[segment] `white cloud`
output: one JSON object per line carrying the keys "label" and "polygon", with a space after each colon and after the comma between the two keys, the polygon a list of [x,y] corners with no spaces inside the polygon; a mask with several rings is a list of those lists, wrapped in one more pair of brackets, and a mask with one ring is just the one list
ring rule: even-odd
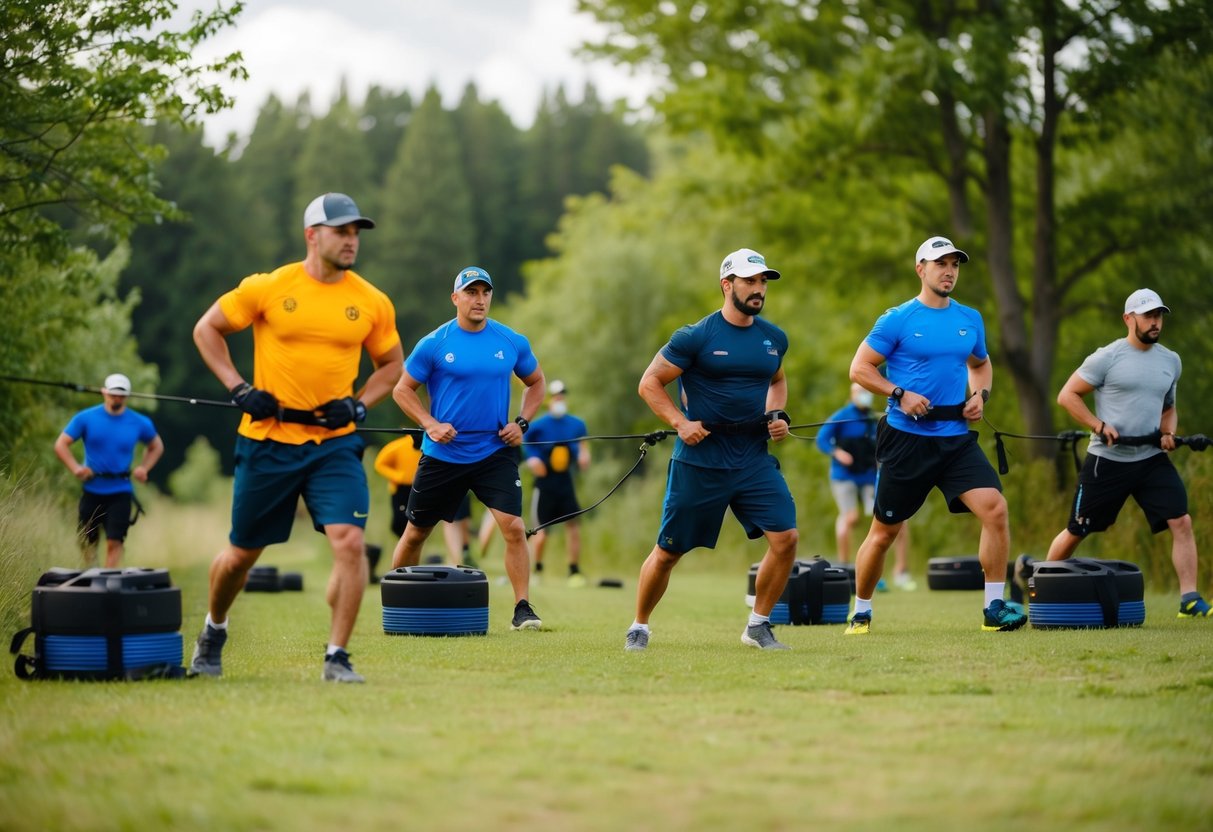
{"label": "white cloud", "polygon": [[[518,126],[528,126],[543,92],[563,83],[571,99],[578,100],[587,79],[593,80],[603,100],[625,98],[638,107],[652,84],[602,62],[590,66],[572,53],[582,41],[598,37],[597,25],[591,18],[575,14],[572,0],[431,0],[427,1],[357,0],[346,8],[318,0],[249,0],[236,25],[205,43],[200,59],[241,51],[249,80],[228,85],[236,106],[205,121],[208,141],[218,145],[230,131],[247,136],[262,105],[271,93],[290,103],[309,90],[314,112],[325,113],[344,79],[351,96],[358,101],[373,83],[392,90],[407,90],[418,98],[435,82],[449,107],[455,105],[469,81],[475,82],[483,100],[498,100]],[[185,0],[182,12],[213,4],[213,0]]]}

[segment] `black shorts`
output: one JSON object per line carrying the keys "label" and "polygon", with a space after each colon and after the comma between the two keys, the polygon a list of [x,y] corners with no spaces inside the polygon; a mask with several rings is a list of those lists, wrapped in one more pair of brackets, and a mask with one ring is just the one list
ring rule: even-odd
{"label": "black shorts", "polygon": [[456,511],[453,520],[457,522],[470,518],[471,514],[471,500],[470,495],[465,493],[464,497]]}
{"label": "black shorts", "polygon": [[1121,462],[1088,454],[1080,473],[1067,528],[1072,534],[1082,537],[1090,533],[1104,531],[1113,524],[1128,497],[1132,496],[1144,512],[1152,532],[1157,533],[1168,528],[1168,521],[1189,514],[1186,489],[1168,455],[1160,453],[1139,461]]}
{"label": "black shorts", "polygon": [[517,517],[522,516],[522,490],[519,476],[517,452],[513,448],[505,447],[474,463],[450,463],[422,454],[414,480],[407,512],[409,522],[420,528],[431,528],[442,520],[450,522],[455,520],[461,503],[469,490],[486,506]]}
{"label": "black shorts", "polygon": [[132,510],[132,493],[128,492],[102,495],[84,491],[80,500],[78,510],[78,527],[80,536],[90,544],[96,544],[99,540],[101,530],[103,527],[108,541],[123,542],[129,529]]}
{"label": "black shorts", "polygon": [[407,524],[407,506],[411,490],[411,485],[398,485],[395,491],[391,495],[391,531],[398,536],[402,535]]}
{"label": "black shorts", "polygon": [[993,488],[1002,491],[1001,481],[978,444],[976,431],[968,431],[965,435],[945,437],[926,437],[891,428],[883,418],[879,422],[877,456],[879,465],[875,493],[874,518],[889,525],[897,524],[911,517],[920,509],[932,489],[937,487],[945,497],[950,512],[959,514],[970,511],[959,498],[966,492],[980,488]]}
{"label": "black shorts", "polygon": [[543,525],[562,517],[579,512],[581,508],[576,497],[575,489],[571,481],[561,484],[539,486],[537,482],[534,494],[534,513],[538,525]]}

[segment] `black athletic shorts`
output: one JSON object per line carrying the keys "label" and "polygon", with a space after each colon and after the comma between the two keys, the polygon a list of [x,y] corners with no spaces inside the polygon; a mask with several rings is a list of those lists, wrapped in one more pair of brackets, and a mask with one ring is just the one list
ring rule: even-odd
{"label": "black athletic shorts", "polygon": [[1088,454],[1079,476],[1067,528],[1074,535],[1082,537],[1090,533],[1104,531],[1113,524],[1128,497],[1132,496],[1144,512],[1152,532],[1157,533],[1168,528],[1168,520],[1188,515],[1188,502],[1185,486],[1167,454],[1160,453],[1139,461],[1123,462]]}
{"label": "black athletic shorts", "polygon": [[101,530],[103,527],[108,541],[124,541],[129,528],[132,509],[132,493],[128,492],[102,495],[84,491],[78,506],[78,527],[80,536],[90,544],[96,544],[99,540]]}
{"label": "black athletic shorts", "polygon": [[877,456],[879,465],[875,493],[874,518],[892,526],[911,517],[920,509],[932,489],[937,487],[945,497],[950,512],[959,514],[970,511],[959,498],[963,493],[980,488],[993,488],[1002,491],[1001,481],[977,442],[978,435],[974,430],[958,436],[931,437],[908,433],[891,427],[883,417],[879,422]]}
{"label": "black athletic shorts", "polygon": [[407,514],[409,522],[420,528],[431,528],[441,520],[454,521],[461,503],[469,490],[487,507],[518,517],[522,516],[522,491],[518,468],[518,456],[516,450],[507,446],[474,463],[450,463],[422,454],[412,487]]}
{"label": "black athletic shorts", "polygon": [[409,497],[411,493],[411,485],[398,485],[396,489],[391,495],[391,531],[398,536],[402,536],[408,521],[406,513]]}
{"label": "black athletic shorts", "polygon": [[574,486],[570,479],[566,477],[563,483],[539,486],[537,479],[534,494],[534,513],[538,525],[543,525],[557,519],[580,511],[580,506],[577,499]]}

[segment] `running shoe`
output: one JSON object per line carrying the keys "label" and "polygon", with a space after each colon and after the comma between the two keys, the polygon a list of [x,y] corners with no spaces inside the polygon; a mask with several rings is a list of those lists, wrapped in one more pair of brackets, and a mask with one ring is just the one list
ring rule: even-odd
{"label": "running shoe", "polygon": [[983,631],[1012,631],[1020,628],[1027,622],[1028,618],[1022,611],[1022,607],[1017,609],[1000,599],[994,599],[984,611]]}
{"label": "running shoe", "polygon": [[625,640],[625,651],[642,651],[647,649],[649,638],[649,631],[637,628],[628,629]]}
{"label": "running shoe", "polygon": [[512,621],[512,630],[539,630],[542,626],[542,621],[530,605],[527,599],[523,599],[518,602],[515,608]]}
{"label": "running shoe", "polygon": [[741,641],[743,645],[755,647],[765,650],[786,650],[791,648],[776,639],[769,621],[747,626],[741,636]]}
{"label": "running shoe", "polygon": [[219,678],[222,674],[222,650],[227,638],[227,630],[212,627],[205,623],[203,630],[198,637],[190,666],[186,675],[192,677],[202,675]]}
{"label": "running shoe", "polygon": [[844,632],[845,635],[860,634],[869,634],[873,615],[869,612],[857,613],[853,614],[847,628]]}
{"label": "running shoe", "polygon": [[1181,601],[1177,618],[1190,618],[1213,617],[1213,608],[1200,596],[1196,598],[1185,602]]}
{"label": "running shoe", "polygon": [[322,680],[344,683],[365,683],[364,677],[353,669],[348,652],[343,649],[339,649],[330,655],[326,655],[323,664]]}

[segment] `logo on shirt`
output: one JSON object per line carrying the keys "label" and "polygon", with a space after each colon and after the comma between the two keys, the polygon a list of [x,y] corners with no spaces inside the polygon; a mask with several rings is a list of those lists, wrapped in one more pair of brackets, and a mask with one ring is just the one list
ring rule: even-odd
{"label": "logo on shirt", "polygon": [[296,299],[292,297],[289,297],[284,300],[282,305],[285,312],[289,313],[294,312],[297,308],[298,304]]}
{"label": "logo on shirt", "polygon": [[771,355],[778,355],[778,351],[774,347],[769,339],[765,339],[763,342],[764,347],[766,348],[766,352]]}
{"label": "logo on shirt", "polygon": [[448,363],[453,363],[455,359],[454,353],[448,353],[444,356],[444,360]]}
{"label": "logo on shirt", "polygon": [[715,350],[712,355],[722,356],[726,356],[729,354],[727,350]]}
{"label": "logo on shirt", "polygon": [[498,350],[494,355],[494,357],[500,360],[504,360],[505,356],[502,350]]}
{"label": "logo on shirt", "polygon": [[958,335],[964,337],[967,333],[967,329],[962,329],[958,330]]}
{"label": "logo on shirt", "polygon": [[357,321],[360,317],[360,312],[358,308],[354,306],[350,306],[345,309],[345,314],[348,320],[353,321]]}
{"label": "logo on shirt", "polygon": [[914,337],[919,338],[923,337],[923,334],[919,332],[915,332],[913,333]]}

